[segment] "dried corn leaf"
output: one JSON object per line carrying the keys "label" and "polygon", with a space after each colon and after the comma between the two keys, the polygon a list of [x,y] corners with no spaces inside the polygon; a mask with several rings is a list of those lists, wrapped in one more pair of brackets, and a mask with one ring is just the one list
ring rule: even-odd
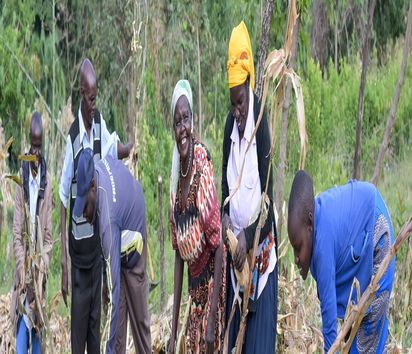
{"label": "dried corn leaf", "polygon": [[279,245],[279,250],[281,250],[280,252],[279,259],[283,258],[286,254],[287,251],[289,247],[289,243],[286,237],[282,242],[280,246]]}
{"label": "dried corn leaf", "polygon": [[186,334],[188,319],[190,314],[191,306],[191,297],[189,294],[189,296],[185,312],[181,329],[176,342],[176,348],[177,352],[182,353],[186,353]]}
{"label": "dried corn leaf", "polygon": [[286,73],[291,80],[292,84],[295,94],[296,100],[297,116],[301,148],[300,149],[300,157],[299,168],[304,170],[305,161],[306,157],[308,140],[305,123],[304,103],[303,98],[303,94],[299,78],[293,70],[287,69]]}
{"label": "dried corn leaf", "polygon": [[273,118],[271,118],[272,124],[271,138],[272,138],[271,146],[270,151],[270,157],[272,158],[274,154],[275,150],[276,142],[276,129],[278,122],[279,114],[281,110],[283,98],[283,89],[284,87],[283,82],[283,78],[282,76],[276,88],[277,92],[276,97],[276,104],[275,109],[273,114]]}
{"label": "dried corn leaf", "polygon": [[18,157],[19,160],[22,161],[30,162],[34,162],[38,161],[38,157],[36,155],[24,154],[20,154]]}
{"label": "dried corn leaf", "polygon": [[10,179],[16,183],[20,186],[22,186],[22,182],[20,177],[17,175],[10,175],[8,174],[3,177],[9,179]]}
{"label": "dried corn leaf", "polygon": [[292,0],[290,3],[289,9],[288,20],[288,24],[285,43],[285,47],[286,57],[289,58],[292,49],[293,33],[295,26],[296,21],[298,16],[297,11],[296,4],[296,0]]}
{"label": "dried corn leaf", "polygon": [[14,138],[12,137],[11,136],[5,145],[4,150],[7,152],[10,147],[13,143],[14,142]]}
{"label": "dried corn leaf", "polygon": [[276,49],[270,53],[269,54],[265,64],[265,73],[264,77],[267,77],[275,81],[278,77],[282,71],[282,70],[286,68],[285,57],[285,53],[283,49],[278,50]]}

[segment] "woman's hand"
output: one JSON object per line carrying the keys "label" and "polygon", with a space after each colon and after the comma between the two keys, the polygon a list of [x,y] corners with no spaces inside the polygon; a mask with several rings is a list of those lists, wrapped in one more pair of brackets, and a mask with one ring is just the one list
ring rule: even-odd
{"label": "woman's hand", "polygon": [[206,353],[209,354],[213,354],[214,350],[215,336],[215,320],[214,316],[210,315],[207,321],[206,336],[206,341],[205,339],[206,345]]}
{"label": "woman's hand", "polygon": [[237,270],[242,271],[246,258],[247,253],[247,249],[245,235],[244,230],[243,230],[237,235],[238,242],[235,255],[233,260],[235,266]]}
{"label": "woman's hand", "polygon": [[222,237],[225,244],[226,244],[226,233],[228,229],[231,229],[233,232],[233,228],[230,217],[229,216],[227,213],[224,213],[222,220]]}

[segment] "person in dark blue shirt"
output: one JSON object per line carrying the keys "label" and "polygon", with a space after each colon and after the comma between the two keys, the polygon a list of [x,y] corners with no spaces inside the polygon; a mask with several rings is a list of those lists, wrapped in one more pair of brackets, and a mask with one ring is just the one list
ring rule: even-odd
{"label": "person in dark blue shirt", "polygon": [[[390,216],[382,197],[373,184],[352,180],[345,185],[332,188],[314,198],[313,183],[311,178],[305,171],[298,171],[294,179],[291,190],[288,209],[288,234],[294,253],[295,262],[303,279],[307,278],[309,269],[316,282],[321,308],[325,353],[329,350],[337,336],[337,317],[343,320],[355,277],[359,282],[361,294],[364,292],[394,242],[394,232]],[[350,353],[364,352],[383,353],[388,333],[388,319],[390,296],[393,284],[395,268],[394,258],[380,281],[376,297],[368,309],[357,332]],[[358,303],[357,292],[353,290],[352,299],[353,303]]]}

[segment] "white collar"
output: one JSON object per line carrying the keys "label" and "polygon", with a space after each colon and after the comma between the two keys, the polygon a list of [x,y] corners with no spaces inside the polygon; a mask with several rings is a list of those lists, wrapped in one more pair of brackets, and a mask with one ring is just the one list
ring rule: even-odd
{"label": "white collar", "polygon": [[[80,140],[82,143],[84,136],[85,135],[86,135],[88,140],[89,140],[86,129],[84,123],[81,110],[81,103],[80,103],[78,112],[79,124],[79,128]],[[93,132],[94,134],[95,126],[95,122],[93,117],[93,119],[91,129]]]}
{"label": "white collar", "polygon": [[[249,101],[248,114],[245,129],[243,138],[248,142],[250,141],[252,135],[255,128],[254,115],[254,96],[251,87],[249,87]],[[239,131],[235,119],[234,122],[233,127],[231,135],[231,140],[234,142],[239,142]],[[254,137],[254,141],[255,139],[257,137]]]}
{"label": "white collar", "polygon": [[41,170],[41,165],[40,163],[38,167],[38,171],[35,179],[33,176],[31,167],[29,164],[29,184],[40,185],[40,180],[39,182]]}

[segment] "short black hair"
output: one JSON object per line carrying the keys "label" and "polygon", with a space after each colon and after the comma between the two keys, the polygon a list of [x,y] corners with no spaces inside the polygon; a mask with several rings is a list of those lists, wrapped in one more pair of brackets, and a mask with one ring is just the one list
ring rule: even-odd
{"label": "short black hair", "polygon": [[88,75],[92,75],[92,76],[96,81],[96,76],[93,65],[92,64],[90,60],[91,59],[85,58],[82,63],[80,67],[80,85],[82,88],[85,82],[89,78]]}
{"label": "short black hair", "polygon": [[290,194],[288,208],[288,218],[290,219],[292,215],[300,217],[305,214],[305,222],[308,222],[308,216],[310,211],[313,210],[314,192],[313,187],[313,183],[310,175],[303,170],[299,170],[296,174],[293,181]]}
{"label": "short black hair", "polygon": [[38,128],[40,128],[41,131],[43,131],[43,128],[41,115],[38,111],[34,111],[36,112],[33,112],[30,123],[30,132],[35,129]]}

